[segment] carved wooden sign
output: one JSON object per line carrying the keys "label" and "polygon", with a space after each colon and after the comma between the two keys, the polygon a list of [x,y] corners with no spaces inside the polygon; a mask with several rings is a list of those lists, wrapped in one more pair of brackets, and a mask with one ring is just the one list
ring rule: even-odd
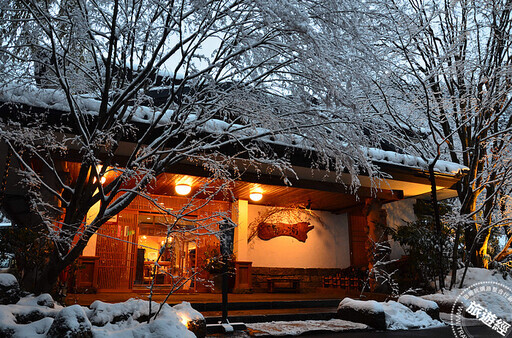
{"label": "carved wooden sign", "polygon": [[292,224],[284,223],[267,223],[263,222],[258,224],[258,237],[263,240],[269,240],[276,237],[283,236],[290,236],[302,242],[305,242],[307,238],[307,233],[315,227],[309,225],[309,222],[301,222]]}

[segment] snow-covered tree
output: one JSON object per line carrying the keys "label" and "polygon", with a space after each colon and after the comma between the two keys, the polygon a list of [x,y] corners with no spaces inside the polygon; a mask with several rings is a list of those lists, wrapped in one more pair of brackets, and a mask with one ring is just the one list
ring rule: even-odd
{"label": "snow-covered tree", "polygon": [[[353,174],[355,186],[357,171],[363,170],[371,175],[376,173],[359,147],[368,143],[366,135],[373,125],[364,108],[367,98],[362,94],[366,83],[356,76],[362,69],[363,51],[354,48],[360,35],[355,24],[363,15],[350,1],[183,0],[175,1],[137,0],[94,1],[81,0],[23,1],[2,1],[0,29],[0,99],[2,103],[1,142],[29,193],[31,212],[38,216],[38,224],[16,224],[20,227],[33,227],[50,240],[43,264],[27,267],[22,281],[25,287],[37,292],[50,291],[61,271],[79,256],[91,237],[108,220],[124,209],[138,196],[149,198],[145,189],[159,175],[183,161],[199,163],[210,172],[211,178],[223,182],[217,192],[249,167],[278,171],[284,179],[293,173],[289,159],[292,146],[307,150],[313,165]],[[78,165],[75,175],[68,176],[64,160],[72,158]],[[99,207],[97,215],[90,220],[85,217],[97,202]],[[176,219],[183,216],[176,211],[160,210]],[[104,175],[111,178],[102,185]]]}
{"label": "snow-covered tree", "polygon": [[[510,183],[510,146],[512,119],[510,108],[511,100],[511,63],[510,50],[512,27],[512,2],[507,0],[491,1],[410,0],[402,1],[372,1],[373,18],[380,28],[380,43],[375,47],[382,51],[386,51],[378,86],[383,100],[375,105],[383,112],[388,111],[399,125],[421,126],[431,129],[434,147],[417,148],[432,158],[438,154],[443,158],[467,166],[470,170],[458,186],[458,195],[461,206],[459,214],[465,219],[457,224],[457,242],[463,230],[468,259],[475,265],[484,266],[494,257],[489,257],[488,242],[492,232],[508,225],[508,220],[498,215],[501,201],[506,196]],[[495,258],[504,259],[503,254]],[[458,259],[454,256],[454,265]]]}

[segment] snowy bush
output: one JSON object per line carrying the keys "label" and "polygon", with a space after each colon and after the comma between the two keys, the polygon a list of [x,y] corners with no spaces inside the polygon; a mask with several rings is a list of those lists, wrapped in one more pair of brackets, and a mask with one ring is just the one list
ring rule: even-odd
{"label": "snowy bush", "polygon": [[391,301],[383,303],[384,313],[385,313],[387,329],[392,330],[402,330],[435,327],[443,325],[440,321],[432,319],[427,313],[421,310],[413,311],[409,308],[401,304],[394,301]]}
{"label": "snowy bush", "polygon": [[[443,249],[442,252],[442,273],[444,277],[448,271],[451,265],[451,255],[453,251],[453,233],[448,225],[444,224],[441,231],[440,237],[435,228],[433,217],[433,209],[430,202],[418,200],[414,206],[414,210],[417,220],[397,227],[396,229],[392,229],[392,239],[400,243],[408,257],[407,266],[407,270],[402,273],[400,284],[402,290],[409,288],[419,288],[423,290],[427,290],[434,284],[440,273],[439,248],[439,244],[441,239]],[[446,203],[441,201],[440,205],[441,211],[441,215],[447,215],[450,211],[450,206]]]}
{"label": "snowy bush", "polygon": [[[111,324],[115,324],[119,322],[128,320],[130,318],[139,322],[147,321],[149,317],[149,309],[148,302],[140,299],[131,299],[125,302],[112,304],[99,301],[94,301],[90,306],[91,311],[89,317],[94,326],[102,327],[109,323]],[[152,306],[153,310],[158,308],[158,303],[153,302]],[[152,311],[154,315],[156,311]]]}
{"label": "snowy bush", "polygon": [[19,295],[20,291],[18,282],[16,278],[11,274],[6,273],[2,273],[0,276],[0,304],[11,304],[16,303],[20,299]]}
{"label": "snowy bush", "polygon": [[382,304],[373,300],[366,301],[356,300],[346,297],[339,304],[336,318],[349,321],[363,323],[377,329],[386,329],[386,320]]}
{"label": "snowy bush", "polygon": [[413,311],[421,310],[427,313],[431,318],[439,320],[440,319],[439,314],[440,310],[438,304],[435,302],[411,295],[403,295],[399,297],[398,302],[403,305],[407,306],[409,308]]}
{"label": "snowy bush", "polygon": [[[65,307],[56,304],[48,293],[37,296],[28,296],[21,299],[16,304],[0,305],[0,337],[93,337],[139,336],[144,337],[154,336],[161,337],[192,337],[196,336],[187,327],[193,329],[200,336],[204,336],[206,328],[204,318],[200,313],[193,309],[190,304],[185,302],[174,307],[164,304],[159,314],[148,323],[149,315],[149,302],[138,299],[131,299],[122,303],[110,304],[99,301],[95,301],[89,308],[76,305]],[[153,302],[152,306],[154,315],[159,305]]]}
{"label": "snowy bush", "polygon": [[51,326],[47,334],[47,337],[56,338],[62,337],[71,338],[87,338],[92,337],[92,326],[83,308],[78,305],[72,305],[61,310],[56,317]]}
{"label": "snowy bush", "polygon": [[408,307],[394,301],[382,302],[378,302],[373,300],[365,301],[351,299],[347,297],[342,300],[338,307],[337,318],[366,324],[377,329],[390,330],[413,329],[435,327],[443,324],[439,321],[431,318],[427,313],[422,310],[413,311]]}

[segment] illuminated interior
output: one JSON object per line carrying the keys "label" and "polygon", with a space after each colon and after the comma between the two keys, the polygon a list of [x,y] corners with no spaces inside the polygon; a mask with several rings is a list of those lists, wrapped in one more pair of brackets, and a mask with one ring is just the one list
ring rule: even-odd
{"label": "illuminated interior", "polygon": [[[176,223],[172,218],[159,215],[139,213],[138,218],[138,251],[140,256],[143,256],[144,264],[143,279],[138,283],[148,284],[155,276],[155,284],[171,284],[175,278],[187,277],[191,275],[197,266],[196,250],[196,243],[193,237],[186,231],[195,226],[190,222],[184,222]],[[157,260],[159,266],[154,267]]]}

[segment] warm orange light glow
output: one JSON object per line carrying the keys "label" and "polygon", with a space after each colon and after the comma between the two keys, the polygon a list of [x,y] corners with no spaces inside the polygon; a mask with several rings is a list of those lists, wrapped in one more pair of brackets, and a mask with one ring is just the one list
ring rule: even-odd
{"label": "warm orange light glow", "polygon": [[175,186],[175,190],[178,195],[182,195],[183,196],[188,195],[191,191],[191,186],[187,184],[178,184]]}
{"label": "warm orange light glow", "polygon": [[181,312],[177,312],[178,317],[180,318],[180,322],[188,328],[188,325],[191,320],[191,319],[188,314],[189,313]]}
{"label": "warm orange light glow", "polygon": [[251,200],[256,202],[261,200],[263,196],[264,195],[260,192],[251,192],[249,196]]}
{"label": "warm orange light glow", "polygon": [[[100,179],[100,184],[103,185],[106,181],[106,177],[104,176],[103,175]],[[98,165],[97,167],[96,165],[96,169],[98,174],[100,173],[103,166],[102,165]],[[94,176],[93,183],[96,183],[97,182],[97,178],[95,177]]]}
{"label": "warm orange light glow", "polygon": [[[106,181],[106,177],[102,176],[100,179],[100,183],[103,185]],[[93,179],[93,183],[96,183],[97,181],[96,177]]]}

